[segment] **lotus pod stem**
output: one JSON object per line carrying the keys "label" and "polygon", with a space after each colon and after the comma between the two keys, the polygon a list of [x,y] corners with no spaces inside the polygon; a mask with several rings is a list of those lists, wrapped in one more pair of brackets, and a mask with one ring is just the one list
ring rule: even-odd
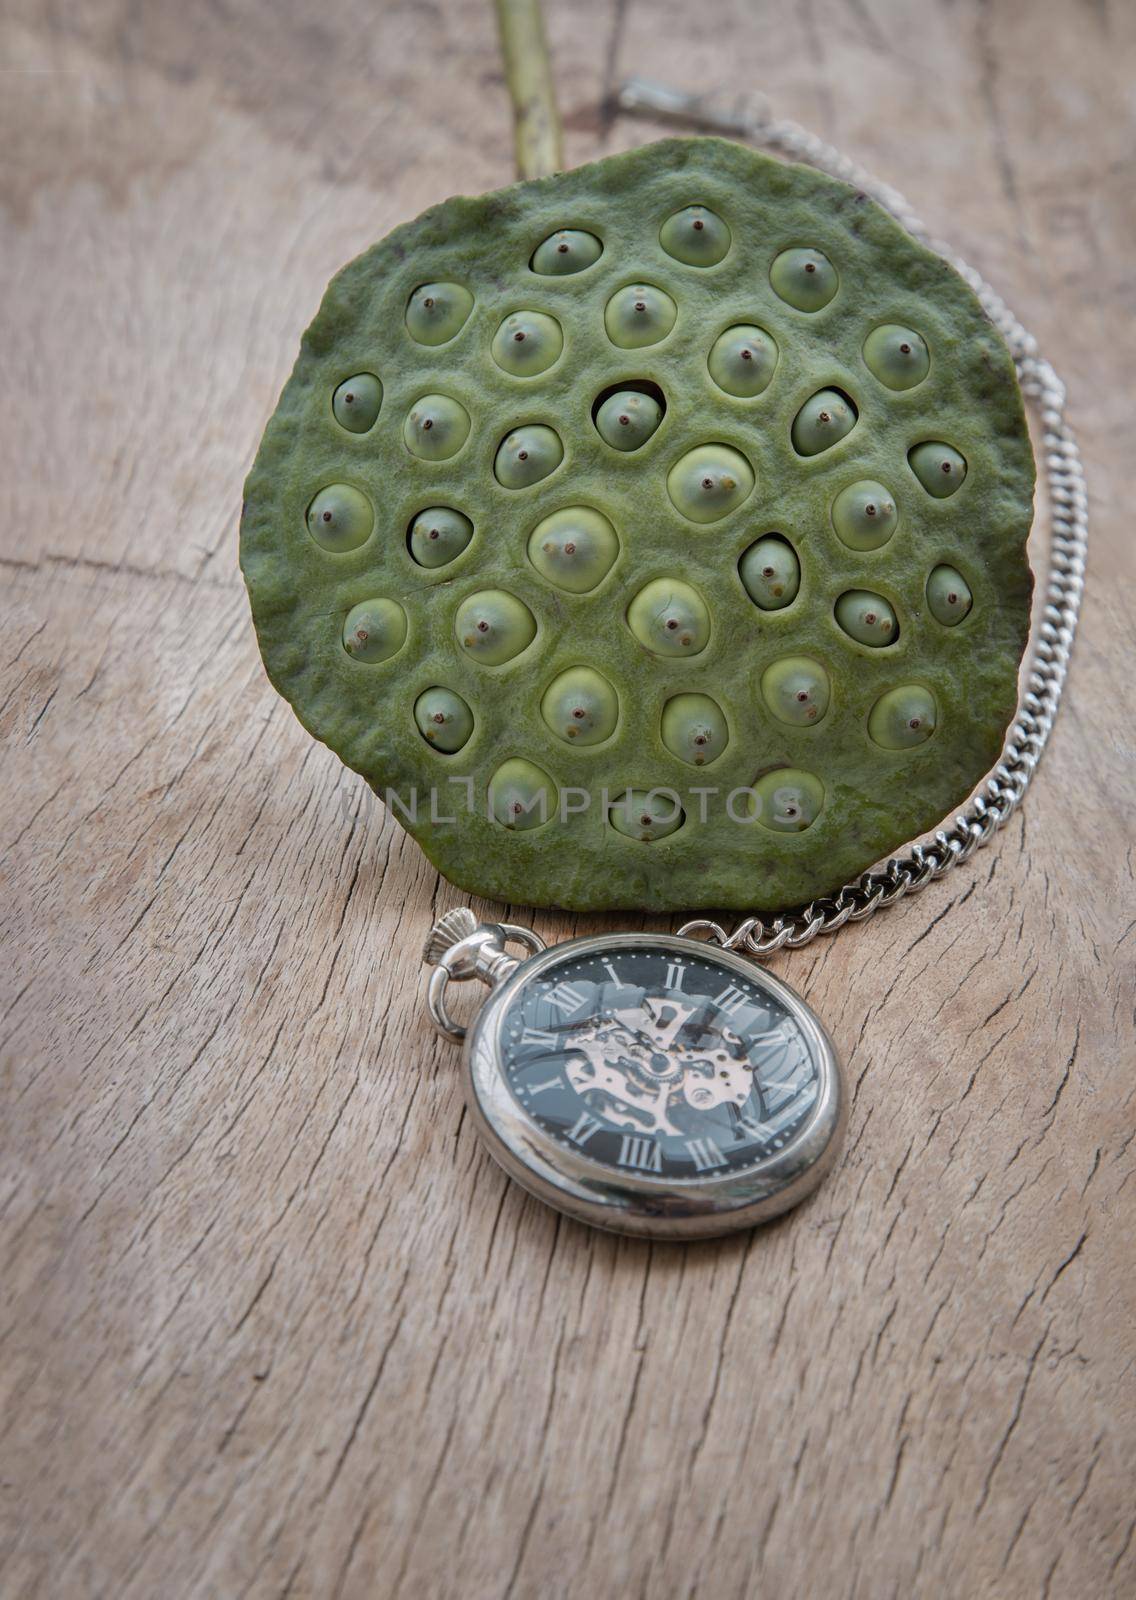
{"label": "lotus pod stem", "polygon": [[507,82],[513,106],[515,157],[518,178],[527,179],[544,177],[559,171],[563,165],[560,122],[557,109],[550,61],[539,0],[495,0]]}

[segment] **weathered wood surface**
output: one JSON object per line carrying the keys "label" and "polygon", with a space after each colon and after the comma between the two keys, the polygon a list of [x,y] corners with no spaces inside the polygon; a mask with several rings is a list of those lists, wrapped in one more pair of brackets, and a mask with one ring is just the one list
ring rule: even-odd
{"label": "weathered wood surface", "polygon": [[[453,1057],[418,1014],[418,949],[433,915],[458,899],[336,760],[309,740],[263,679],[236,567],[235,526],[242,476],[327,276],[368,241],[447,193],[507,181],[511,129],[488,5],[248,0],[241,6],[8,0],[0,45],[2,643],[3,1055],[0,1594],[16,1597],[493,1597],[1121,1596],[1136,1586],[1134,1460],[1132,732],[1133,79],[1136,13],[1120,0],[904,1],[558,4],[549,17],[573,162],[650,135],[600,114],[605,86],[626,70],[724,92],[756,88],[891,179],[1002,288],[1066,375],[1090,473],[1095,525],[1086,617],[1066,707],[1034,793],[995,849],[896,912],[777,964],[825,1015],[849,1063],[854,1097],[845,1159],[811,1205],[756,1235],[689,1249],[620,1242],[556,1219],[501,1178],[463,1121]],[[581,924],[538,916],[552,937]]]}

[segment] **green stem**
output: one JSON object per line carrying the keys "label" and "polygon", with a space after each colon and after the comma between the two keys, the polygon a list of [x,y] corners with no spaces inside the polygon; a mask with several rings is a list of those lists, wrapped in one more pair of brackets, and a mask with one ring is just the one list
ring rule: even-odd
{"label": "green stem", "polygon": [[562,169],[561,132],[541,11],[540,0],[495,0],[508,86],[514,109],[515,153],[518,176],[523,179],[547,176]]}

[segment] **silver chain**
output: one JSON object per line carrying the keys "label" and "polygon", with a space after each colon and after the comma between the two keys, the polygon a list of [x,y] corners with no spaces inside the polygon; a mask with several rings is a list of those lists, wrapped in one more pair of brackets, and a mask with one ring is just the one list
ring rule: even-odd
{"label": "silver chain", "polygon": [[1088,530],[1085,478],[1075,435],[1065,416],[1065,388],[1050,363],[1041,356],[1035,341],[988,283],[946,244],[934,238],[903,196],[836,149],[792,121],[771,119],[765,108],[722,113],[699,99],[634,79],[620,89],[617,102],[624,111],[733,133],[823,171],[876,199],[914,237],[945,259],[971,288],[1009,347],[1024,396],[1037,410],[1042,424],[1042,472],[1047,494],[1050,534],[1045,601],[1031,638],[1029,669],[1000,760],[969,804],[947,828],[830,895],[766,922],[753,915],[729,933],[707,918],[686,923],[680,933],[703,933],[722,946],[764,958],[783,948],[797,949],[852,922],[861,922],[938,879],[986,845],[1020,805],[1049,738],[1065,683],[1083,592]]}

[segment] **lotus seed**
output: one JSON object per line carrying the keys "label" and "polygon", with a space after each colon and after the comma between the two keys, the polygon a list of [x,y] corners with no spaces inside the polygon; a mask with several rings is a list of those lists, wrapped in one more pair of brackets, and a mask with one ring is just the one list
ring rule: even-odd
{"label": "lotus seed", "polygon": [[736,325],[723,332],[715,342],[708,359],[708,369],[713,380],[726,393],[739,398],[751,398],[763,392],[771,380],[778,361],[778,348],[771,336],[755,325]]}
{"label": "lotus seed", "polygon": [[443,344],[454,338],[467,321],[474,304],[473,296],[468,289],[455,283],[440,282],[421,285],[411,294],[406,311],[406,325],[409,333],[416,342],[431,346]]}
{"label": "lotus seed", "polygon": [[563,333],[559,322],[552,316],[534,310],[523,310],[512,314],[503,320],[492,342],[492,355],[498,366],[514,376],[529,378],[545,373],[559,358],[563,349]]}
{"label": "lotus seed", "polygon": [[410,411],[404,425],[404,441],[409,451],[423,460],[436,461],[449,459],[462,448],[470,432],[470,418],[464,406],[446,395],[430,394],[421,398]]}
{"label": "lotus seed", "polygon": [[494,589],[472,594],[462,601],[456,613],[455,626],[458,643],[474,659],[483,665],[496,666],[513,659],[531,643],[536,633],[536,622],[529,608],[520,600],[508,592]]}
{"label": "lotus seed", "polygon": [[473,525],[470,519],[462,513],[448,507],[432,507],[419,512],[412,522],[409,530],[408,543],[412,558],[419,565],[428,568],[441,567],[456,559],[467,547],[473,535]]}
{"label": "lotus seed", "polygon": [[671,753],[690,765],[701,766],[711,763],[724,751],[729,741],[728,729],[725,717],[719,706],[705,694],[683,693],[669,699],[663,709],[661,728],[663,743]]}
{"label": "lotus seed", "polygon": [[772,714],[783,723],[801,726],[813,726],[825,716],[830,700],[830,685],[827,672],[817,661],[804,656],[787,656],[773,663],[766,669],[761,678],[762,695]]}
{"label": "lotus seed", "polygon": [[952,567],[944,564],[934,568],[928,579],[926,592],[928,605],[933,617],[943,626],[951,627],[962,621],[969,613],[973,600],[972,593],[965,579]]}
{"label": "lotus seed", "polygon": [[829,449],[849,434],[856,422],[858,413],[854,403],[838,391],[827,389],[818,392],[802,406],[792,424],[791,437],[794,448],[801,456],[810,457]]}
{"label": "lotus seed", "polygon": [[779,610],[791,604],[798,594],[800,585],[800,564],[794,548],[779,535],[767,535],[748,548],[739,561],[739,575],[750,598],[763,610]]}
{"label": "lotus seed", "polygon": [[379,377],[366,371],[347,379],[334,390],[332,402],[333,415],[338,423],[350,433],[365,433],[372,427],[379,414],[383,395],[383,387]]}
{"label": "lotus seed", "polygon": [[394,600],[379,598],[360,602],[349,611],[343,625],[342,640],[345,651],[355,659],[372,664],[386,660],[401,649],[407,634],[407,619],[403,608]]}
{"label": "lotus seed", "polygon": [[790,305],[803,312],[816,312],[828,304],[836,294],[839,282],[837,271],[828,259],[819,250],[795,248],[780,253],[773,262],[770,271],[770,281],[775,292]]}
{"label": "lotus seed", "polygon": [[741,505],[753,490],[755,480],[752,466],[738,451],[724,444],[711,444],[695,448],[679,458],[668,474],[667,488],[670,499],[678,511],[689,520],[701,524],[707,524],[721,519]]}
{"label": "lotus seed", "polygon": [[707,267],[715,265],[725,257],[731,245],[731,232],[724,220],[711,210],[695,204],[673,214],[662,226],[659,237],[663,249],[675,259],[690,266]]}
{"label": "lotus seed", "polygon": [[824,790],[822,783],[811,773],[799,769],[779,768],[766,774],[754,783],[755,798],[752,802],[752,811],[760,825],[774,832],[795,833],[804,831],[815,821],[823,806]]}
{"label": "lotus seed", "polygon": [[895,611],[889,602],[880,595],[862,590],[851,590],[840,596],[836,603],[835,614],[838,624],[851,638],[866,646],[881,647],[894,643],[900,634]]}
{"label": "lotus seed", "polygon": [[653,396],[632,390],[618,392],[608,397],[599,408],[595,419],[597,430],[606,443],[621,451],[628,452],[639,449],[657,430],[663,415],[663,408]]}
{"label": "lotus seed", "polygon": [[502,440],[495,457],[494,472],[498,481],[507,489],[521,489],[532,485],[550,475],[562,463],[564,452],[560,436],[550,427],[539,424],[529,424],[513,430]]}
{"label": "lotus seed", "polygon": [[374,512],[370,501],[360,490],[345,484],[333,484],[324,488],[315,497],[307,510],[307,526],[312,539],[325,550],[332,553],[345,553],[361,546],[370,536],[374,523]]}
{"label": "lotus seed", "polygon": [[590,233],[578,230],[559,230],[541,243],[535,251],[530,264],[536,273],[556,276],[571,275],[586,269],[598,260],[603,250],[602,242]]}
{"label": "lotus seed", "polygon": [[618,538],[609,520],[589,507],[570,507],[554,513],[537,524],[529,538],[528,547],[529,559],[541,576],[560,589],[573,593],[584,593],[596,587],[612,567],[619,550]]}
{"label": "lotus seed", "polygon": [[660,578],[650,582],[634,597],[628,609],[627,620],[632,633],[652,653],[665,656],[693,656],[704,649],[710,636],[710,616],[704,600],[692,587],[680,581]]}
{"label": "lotus seed", "polygon": [[661,341],[673,328],[677,315],[677,308],[673,299],[664,291],[648,285],[627,286],[612,296],[605,309],[605,327],[609,338],[614,345],[625,349],[646,347]]}
{"label": "lotus seed", "polygon": [[630,789],[615,799],[609,809],[609,821],[617,831],[627,837],[643,842],[653,842],[673,834],[684,823],[685,817],[676,797],[670,790],[650,791]]}
{"label": "lotus seed", "polygon": [[550,684],[541,701],[541,715],[551,731],[570,745],[584,746],[600,743],[614,732],[618,719],[618,698],[615,690],[605,677],[590,667],[576,667],[563,672]]}
{"label": "lotus seed", "polygon": [[888,324],[877,328],[870,333],[863,347],[863,355],[867,367],[880,382],[893,391],[904,391],[917,385],[926,377],[930,366],[929,350],[922,337],[914,331],[895,324]]}
{"label": "lotus seed", "polygon": [[523,831],[539,827],[556,815],[559,790],[548,774],[534,764],[524,759],[515,758],[505,761],[493,775],[487,788],[491,814],[499,824],[510,830]]}
{"label": "lotus seed", "polygon": [[876,702],[869,716],[868,731],[873,741],[884,749],[901,750],[916,747],[931,737],[936,725],[936,705],[933,695],[921,685],[903,685],[887,692]]}
{"label": "lotus seed", "polygon": [[863,480],[849,486],[837,495],[832,508],[832,522],[838,536],[845,545],[857,551],[869,551],[881,547],[892,537],[899,519],[894,499],[884,486],[872,480]]}
{"label": "lotus seed", "polygon": [[914,447],[909,453],[908,459],[914,473],[928,493],[937,498],[946,498],[955,493],[961,486],[966,476],[967,466],[965,458],[950,446],[940,441],[929,441]]}
{"label": "lotus seed", "polygon": [[467,702],[458,694],[447,688],[436,686],[425,690],[415,702],[414,715],[417,726],[422,736],[432,747],[445,754],[455,753],[467,744],[473,729],[473,714]]}

